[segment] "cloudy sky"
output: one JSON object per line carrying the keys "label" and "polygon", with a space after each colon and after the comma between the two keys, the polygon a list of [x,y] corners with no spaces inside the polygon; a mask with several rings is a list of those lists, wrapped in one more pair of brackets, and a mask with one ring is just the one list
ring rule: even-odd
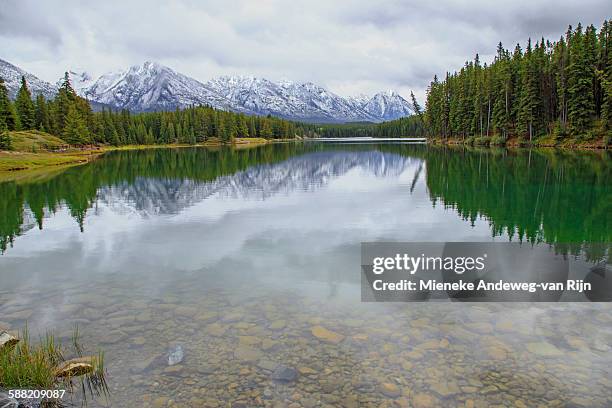
{"label": "cloudy sky", "polygon": [[488,61],[500,40],[511,49],[516,42],[524,43],[528,37],[557,39],[569,25],[580,21],[598,26],[610,13],[610,0],[440,0],[434,1],[396,0],[364,0],[352,1],[330,0],[290,0],[212,1],[178,0],[165,2],[113,0],[90,2],[66,0],[0,0],[0,57],[54,83],[66,69],[83,70],[95,75],[151,60],[157,61],[202,81],[221,74],[255,75],[275,80],[313,81],[343,95],[373,92],[384,89],[394,89],[407,96],[412,88],[420,97],[433,75],[460,68],[464,61],[479,52],[483,61]]}

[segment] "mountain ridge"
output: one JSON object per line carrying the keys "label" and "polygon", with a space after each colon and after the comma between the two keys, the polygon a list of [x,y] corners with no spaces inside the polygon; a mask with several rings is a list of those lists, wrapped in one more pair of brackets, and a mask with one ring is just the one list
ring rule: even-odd
{"label": "mountain ridge", "polygon": [[0,58],[0,75],[4,80],[11,100],[15,98],[21,84],[21,76],[25,77],[33,97],[42,94],[47,98],[52,98],[57,91],[57,87],[14,65]]}
{"label": "mountain ridge", "polygon": [[[276,82],[253,76],[219,76],[203,82],[178,72],[157,62],[146,61],[140,65],[134,65],[124,70],[105,73],[96,79],[85,72],[68,71],[71,81],[76,92],[90,101],[93,105],[140,112],[181,109],[194,105],[208,105],[218,109],[254,115],[270,115],[292,120],[307,122],[336,123],[359,122],[381,122],[411,115],[412,111],[408,102],[395,91],[379,92],[372,96],[360,95],[353,97],[342,97],[313,82],[302,83],[285,80]],[[8,77],[7,87],[12,98],[19,88],[21,75],[25,75],[33,94],[41,93],[48,98],[52,97],[58,86],[46,82],[7,62],[0,59],[0,76]]]}

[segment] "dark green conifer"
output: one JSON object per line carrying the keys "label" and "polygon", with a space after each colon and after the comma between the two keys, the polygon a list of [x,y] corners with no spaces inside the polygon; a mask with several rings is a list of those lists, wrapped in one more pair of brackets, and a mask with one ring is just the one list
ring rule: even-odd
{"label": "dark green conifer", "polygon": [[8,95],[8,91],[5,85],[2,77],[0,77],[0,116],[5,124],[9,131],[17,130],[19,126],[19,122],[12,103],[11,102]]}
{"label": "dark green conifer", "polygon": [[21,85],[16,98],[15,105],[21,129],[26,130],[34,129],[36,124],[35,117],[35,109],[31,94],[24,76],[21,77]]}
{"label": "dark green conifer", "polygon": [[82,146],[90,142],[89,132],[83,120],[79,115],[75,107],[70,105],[65,121],[64,131],[63,132],[62,137],[68,144],[76,146]]}

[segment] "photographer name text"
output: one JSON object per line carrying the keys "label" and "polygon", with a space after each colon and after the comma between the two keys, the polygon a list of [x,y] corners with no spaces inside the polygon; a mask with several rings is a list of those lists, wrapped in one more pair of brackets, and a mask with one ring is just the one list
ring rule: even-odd
{"label": "photographer name text", "polygon": [[514,282],[501,280],[494,282],[489,282],[482,280],[475,282],[468,282],[461,280],[450,282],[441,282],[434,280],[425,280],[421,279],[417,281],[403,279],[395,282],[388,282],[381,280],[376,280],[372,282],[372,288],[376,291],[451,291],[455,292],[460,291],[507,291],[528,292],[533,293],[539,291],[573,291],[581,293],[592,290],[591,283],[580,280],[568,280],[565,282]]}

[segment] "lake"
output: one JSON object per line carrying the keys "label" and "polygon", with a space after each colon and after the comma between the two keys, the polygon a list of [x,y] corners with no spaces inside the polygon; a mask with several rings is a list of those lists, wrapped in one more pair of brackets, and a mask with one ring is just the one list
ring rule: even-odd
{"label": "lake", "polygon": [[67,341],[76,323],[88,352],[105,351],[111,399],[92,402],[90,406],[205,407],[362,407],[499,406],[606,407],[612,405],[612,304],[599,302],[569,303],[468,303],[462,302],[362,303],[360,295],[360,243],[367,241],[514,241],[536,246],[550,246],[575,260],[595,243],[612,242],[612,167],[609,152],[472,149],[389,143],[309,143],[272,144],[250,149],[159,149],[111,152],[96,161],[27,180],[0,183],[0,323],[19,330],[27,323],[33,334],[52,330]]}

